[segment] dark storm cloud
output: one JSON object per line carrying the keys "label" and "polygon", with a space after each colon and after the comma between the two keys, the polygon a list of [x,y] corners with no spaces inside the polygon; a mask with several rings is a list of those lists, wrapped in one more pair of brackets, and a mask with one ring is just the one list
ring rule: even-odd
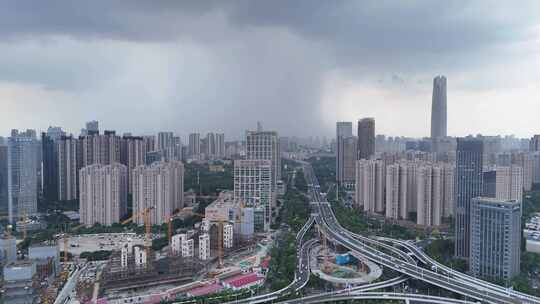
{"label": "dark storm cloud", "polygon": [[[309,0],[235,1],[52,1],[19,1],[0,1],[0,81],[37,84],[73,95],[74,113],[92,110],[88,106],[89,100],[100,98],[97,103],[122,105],[137,102],[148,112],[152,107],[166,113],[161,121],[150,121],[143,131],[152,130],[149,124],[185,130],[218,128],[221,124],[228,131],[238,133],[246,127],[246,117],[268,121],[267,125],[287,133],[307,134],[322,131],[321,120],[328,113],[321,113],[320,107],[324,82],[330,73],[339,73],[342,77],[383,87],[406,89],[409,84],[421,84],[429,88],[431,75],[481,67],[496,62],[515,60],[504,54],[506,47],[529,40],[539,21],[540,1],[524,1],[519,4],[494,1],[340,1]],[[118,113],[112,112],[103,119],[115,119]],[[138,126],[131,121],[116,125]],[[132,60],[125,59],[131,53],[138,58]],[[156,97],[153,91],[165,91]],[[170,82],[163,89],[162,82]]]}

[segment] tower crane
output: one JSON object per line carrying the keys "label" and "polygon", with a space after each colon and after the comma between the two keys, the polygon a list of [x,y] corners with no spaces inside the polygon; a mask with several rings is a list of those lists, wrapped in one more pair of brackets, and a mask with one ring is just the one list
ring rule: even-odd
{"label": "tower crane", "polygon": [[149,217],[150,210],[154,209],[154,207],[148,207],[134,214],[122,222],[120,224],[125,225],[131,222],[135,219],[141,217],[143,218],[143,220],[145,227],[145,246],[148,253],[151,245],[151,226],[150,222]]}

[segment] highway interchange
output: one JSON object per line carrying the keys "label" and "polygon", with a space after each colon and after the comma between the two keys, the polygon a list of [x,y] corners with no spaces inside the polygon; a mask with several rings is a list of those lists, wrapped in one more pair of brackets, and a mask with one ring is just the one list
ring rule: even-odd
{"label": "highway interchange", "polygon": [[[540,303],[540,299],[532,296],[477,279],[456,271],[433,260],[420,249],[410,242],[385,238],[371,238],[353,233],[340,226],[325,196],[320,193],[320,187],[317,179],[310,164],[306,162],[300,162],[303,167],[304,175],[309,187],[309,195],[311,199],[311,215],[297,235],[296,239],[297,253],[297,267],[293,281],[286,287],[277,291],[234,302],[237,303],[261,303],[276,302],[298,292],[307,285],[310,276],[309,261],[310,250],[317,244],[318,240],[304,240],[306,233],[315,225],[324,236],[331,242],[343,246],[357,255],[398,272],[401,276],[385,281],[288,300],[283,300],[279,303],[319,303],[352,300],[401,300],[407,302],[437,303],[442,304],[487,303],[503,304],[514,303]],[[462,300],[418,294],[385,292],[372,292],[403,283],[410,278],[414,278],[456,293],[465,296],[466,300]]]}

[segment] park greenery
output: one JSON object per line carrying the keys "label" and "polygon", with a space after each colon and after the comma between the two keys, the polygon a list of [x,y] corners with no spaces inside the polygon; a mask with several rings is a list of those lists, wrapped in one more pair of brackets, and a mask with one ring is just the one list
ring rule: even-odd
{"label": "park greenery", "polygon": [[189,163],[185,164],[184,183],[184,189],[186,190],[193,189],[197,194],[215,196],[222,190],[233,189],[233,166],[230,164],[225,164],[220,162],[216,162],[215,165],[222,165],[225,171],[221,172],[211,172],[208,164]]}
{"label": "park greenery", "polygon": [[287,232],[282,232],[282,235],[278,238],[277,243],[270,251],[271,258],[269,266],[269,271],[267,277],[267,286],[269,286],[270,290],[275,291],[285,287],[291,282],[294,277],[294,274],[296,266],[296,256],[295,233],[289,231]]}
{"label": "park greenery", "polygon": [[277,218],[275,227],[281,224],[285,224],[291,229],[284,231],[279,231],[280,235],[277,239],[276,244],[271,250],[270,254],[271,258],[269,266],[269,272],[267,276],[267,286],[273,291],[280,289],[290,284],[294,275],[296,264],[296,234],[303,226],[310,216],[309,212],[309,201],[305,193],[299,190],[298,185],[305,185],[306,189],[305,180],[302,172],[297,172],[295,177],[296,187],[288,187],[287,191],[284,197],[284,204]]}
{"label": "park greenery", "polygon": [[297,231],[301,229],[305,222],[309,217],[309,201],[305,194],[293,188],[288,190],[285,195],[284,198],[285,203],[281,211],[276,220],[276,223],[284,223],[288,225],[293,231]]}
{"label": "park greenery", "polygon": [[339,223],[348,230],[360,234],[368,234],[376,236],[381,236],[402,239],[414,239],[423,236],[423,232],[416,231],[382,219],[368,216],[364,211],[353,208],[348,208],[335,201],[331,201],[332,208]]}
{"label": "park greenery", "polygon": [[467,269],[467,263],[465,260],[454,257],[454,241],[447,239],[434,239],[436,240],[431,240],[428,246],[426,246],[425,250],[427,254],[438,262],[454,269],[461,272],[465,272]]}
{"label": "park greenery", "polygon": [[321,189],[322,192],[327,192],[330,186],[335,183],[336,179],[336,157],[312,157],[307,160],[311,164],[315,174],[318,178]]}
{"label": "park greenery", "polygon": [[522,214],[523,218],[523,223],[524,223],[529,219],[536,213],[540,212],[540,190],[535,190],[524,193],[523,198],[522,208],[523,210]]}
{"label": "park greenery", "polygon": [[186,303],[192,304],[196,303],[207,304],[213,304],[237,301],[243,299],[247,298],[253,295],[257,291],[258,287],[254,287],[237,290],[227,289],[218,293],[209,294],[209,295],[193,297],[189,298],[185,297],[180,297],[172,301],[161,301],[160,304],[175,303],[179,304]]}

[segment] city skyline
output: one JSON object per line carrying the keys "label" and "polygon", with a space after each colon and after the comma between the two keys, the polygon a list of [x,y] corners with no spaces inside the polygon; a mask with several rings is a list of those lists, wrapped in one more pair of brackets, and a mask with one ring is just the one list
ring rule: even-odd
{"label": "city skyline", "polygon": [[335,5],[320,1],[300,1],[293,4],[276,1],[257,5],[244,1],[181,3],[156,2],[150,5],[138,2],[114,4],[102,1],[91,1],[81,13],[74,5],[62,4],[52,11],[50,5],[7,1],[0,4],[1,36],[0,81],[0,99],[7,110],[0,114],[0,133],[7,135],[10,129],[30,127],[43,130],[51,124],[62,126],[74,133],[81,128],[80,122],[96,119],[114,130],[129,130],[138,134],[154,134],[162,130],[177,132],[197,130],[217,130],[231,135],[242,134],[246,116],[250,125],[261,119],[266,127],[285,135],[334,134],[334,121],[354,121],[362,117],[375,117],[380,134],[421,137],[430,135],[430,110],[433,76],[442,74],[448,78],[448,135],[459,136],[470,134],[515,134],[520,137],[530,137],[540,124],[535,115],[538,111],[540,7],[538,1],[525,1],[519,7],[500,3],[489,5],[490,14],[485,14],[487,3],[456,1],[450,3],[435,3],[427,1],[371,5],[367,2],[345,1]]}

